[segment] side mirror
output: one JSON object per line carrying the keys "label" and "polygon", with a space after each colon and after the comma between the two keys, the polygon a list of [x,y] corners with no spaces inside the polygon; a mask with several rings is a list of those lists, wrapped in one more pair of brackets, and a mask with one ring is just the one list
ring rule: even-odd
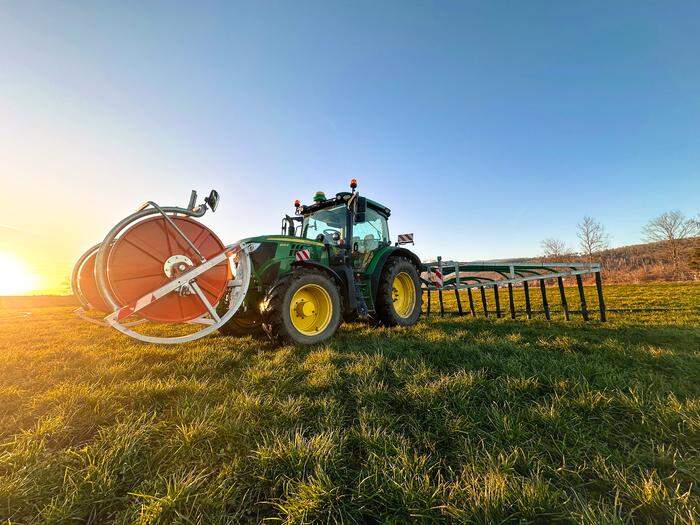
{"label": "side mirror", "polygon": [[286,235],[294,237],[295,235],[295,227],[294,222],[290,216],[286,215],[285,219],[286,223]]}
{"label": "side mirror", "polygon": [[365,197],[357,197],[354,213],[355,217],[355,222],[360,223],[365,222],[366,218],[366,210],[367,206]]}
{"label": "side mirror", "polygon": [[217,210],[219,199],[219,195],[217,191],[212,189],[209,195],[209,196],[204,199],[206,204],[207,204],[212,211],[213,212]]}

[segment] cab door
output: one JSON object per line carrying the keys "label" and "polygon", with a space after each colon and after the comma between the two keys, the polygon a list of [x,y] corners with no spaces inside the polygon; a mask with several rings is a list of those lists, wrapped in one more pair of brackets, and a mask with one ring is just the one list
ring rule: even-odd
{"label": "cab door", "polygon": [[389,236],[387,220],[384,216],[372,209],[368,208],[365,215],[365,221],[353,224],[352,248],[353,252],[352,261],[353,269],[358,272],[364,272],[372,260],[374,255],[379,248],[389,244]]}

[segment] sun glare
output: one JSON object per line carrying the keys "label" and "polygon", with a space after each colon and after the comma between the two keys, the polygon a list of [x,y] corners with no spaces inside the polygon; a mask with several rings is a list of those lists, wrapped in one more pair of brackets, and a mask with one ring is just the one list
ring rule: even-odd
{"label": "sun glare", "polygon": [[24,262],[4,252],[0,252],[0,295],[19,295],[31,292],[36,289],[38,282],[38,278],[29,270]]}

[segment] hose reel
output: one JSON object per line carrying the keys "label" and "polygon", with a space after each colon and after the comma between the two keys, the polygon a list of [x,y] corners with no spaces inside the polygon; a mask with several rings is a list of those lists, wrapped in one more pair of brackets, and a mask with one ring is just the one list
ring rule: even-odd
{"label": "hose reel", "polygon": [[[123,333],[140,341],[167,344],[187,342],[206,336],[225,324],[239,309],[246,295],[251,275],[251,262],[248,254],[252,247],[249,243],[224,244],[214,232],[197,220],[209,210],[218,207],[219,194],[214,189],[202,204],[196,207],[196,192],[192,192],[188,208],[162,207],[151,200],[112,227],[102,242],[90,248],[76,263],[71,280],[73,290],[81,305],[76,312],[87,320],[112,327]],[[222,315],[217,306],[226,292],[230,287],[230,298]],[[101,321],[87,315],[88,310],[109,314]],[[136,331],[134,326],[143,325],[147,322],[149,328]],[[181,325],[182,329],[175,329],[172,325]]]}

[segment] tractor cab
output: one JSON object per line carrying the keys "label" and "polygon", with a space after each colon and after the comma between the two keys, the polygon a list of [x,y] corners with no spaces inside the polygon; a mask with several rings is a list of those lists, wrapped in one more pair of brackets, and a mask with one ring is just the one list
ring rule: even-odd
{"label": "tractor cab", "polygon": [[389,208],[364,197],[357,197],[355,206],[350,202],[354,194],[347,192],[338,193],[334,198],[326,199],[323,192],[317,192],[314,198],[314,205],[302,206],[297,199],[295,203],[297,216],[286,216],[283,224],[283,234],[302,237],[333,246],[344,246],[347,241],[349,231],[353,230],[350,239],[350,249],[354,252],[367,253],[390,244],[388,225]]}
{"label": "tractor cab", "polygon": [[[369,266],[378,250],[391,245],[388,226],[388,220],[390,209],[374,201],[350,192],[342,192],[327,200],[323,192],[319,191],[314,195],[314,205],[302,206],[299,201],[295,201],[297,217],[286,217],[286,231],[303,238],[321,242],[334,252],[341,248],[349,251],[352,270],[363,271]],[[293,221],[300,223],[296,228]]]}

